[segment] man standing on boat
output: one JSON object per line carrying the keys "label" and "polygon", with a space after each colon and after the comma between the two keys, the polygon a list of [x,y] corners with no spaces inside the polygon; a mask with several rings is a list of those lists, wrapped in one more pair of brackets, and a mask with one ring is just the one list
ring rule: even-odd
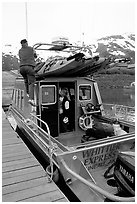
{"label": "man standing on boat", "polygon": [[25,84],[27,95],[29,98],[29,102],[31,105],[35,105],[34,100],[34,90],[35,74],[34,68],[35,66],[35,58],[37,58],[37,56],[33,48],[29,46],[28,47],[28,43],[26,39],[24,39],[20,42],[22,47],[19,51],[20,65],[20,74],[23,76]]}

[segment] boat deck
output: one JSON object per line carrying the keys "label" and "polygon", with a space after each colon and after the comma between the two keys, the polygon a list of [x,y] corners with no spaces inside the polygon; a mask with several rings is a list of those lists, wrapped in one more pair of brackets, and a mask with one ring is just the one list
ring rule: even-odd
{"label": "boat deck", "polygon": [[63,194],[59,189],[54,182],[49,183],[46,173],[35,157],[33,155],[17,134],[11,127],[7,119],[6,121],[4,112],[2,112],[2,201],[5,202],[68,202],[67,198]]}

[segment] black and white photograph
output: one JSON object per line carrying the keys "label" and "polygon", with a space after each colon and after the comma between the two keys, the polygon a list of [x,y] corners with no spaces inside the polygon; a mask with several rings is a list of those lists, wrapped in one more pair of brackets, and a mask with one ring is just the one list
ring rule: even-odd
{"label": "black and white photograph", "polygon": [[2,70],[2,97],[2,164],[2,202],[85,202],[125,202],[135,202],[135,4],[135,0],[46,0],[6,1],[2,0],[1,5],[1,11],[2,22],[1,26]]}

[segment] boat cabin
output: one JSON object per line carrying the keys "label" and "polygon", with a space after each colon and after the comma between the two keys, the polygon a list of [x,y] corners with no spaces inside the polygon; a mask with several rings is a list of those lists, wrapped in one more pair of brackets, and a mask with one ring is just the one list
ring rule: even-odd
{"label": "boat cabin", "polygon": [[[28,98],[25,90],[24,79],[20,76],[17,77],[13,94],[13,102],[12,107],[19,113],[21,118],[32,119],[32,113],[40,119],[36,122],[42,129],[46,131],[47,127],[44,123],[48,125],[50,131],[50,135],[65,146],[76,146],[82,142],[84,134],[90,136],[90,140],[101,139],[105,137],[114,135],[113,120],[109,120],[104,117],[104,111],[100,93],[98,87],[97,82],[90,77],[86,77],[88,73],[92,74],[100,68],[104,67],[108,63],[106,59],[101,59],[97,56],[93,57],[89,47],[72,46],[72,45],[63,41],[63,44],[54,44],[38,43],[34,45],[34,49],[39,52],[48,51],[57,53],[58,52],[63,52],[69,54],[68,57],[63,57],[58,56],[49,58],[44,62],[40,63],[36,69],[37,77],[34,86],[34,98],[36,106],[34,107],[28,103],[29,98]],[[86,49],[90,53],[90,57],[87,58],[82,52]],[[123,131],[129,132],[129,127],[123,124]]]}
{"label": "boat cabin", "polygon": [[[16,79],[16,83],[13,95],[13,107],[17,109],[25,118],[29,118],[31,112],[35,113],[39,118],[47,123],[49,127],[50,131],[52,137],[58,137],[60,140],[67,137],[73,138],[69,140],[70,143],[73,142],[79,143],[83,134],[85,130],[92,127],[93,120],[92,115],[102,115],[103,107],[100,94],[99,92],[97,83],[93,80],[89,78],[46,78],[42,80],[37,80],[35,84],[34,94],[36,105],[36,107],[32,107],[28,102],[28,98],[26,94],[25,89],[23,78],[19,77]],[[42,128],[44,129],[47,127],[43,126]]]}

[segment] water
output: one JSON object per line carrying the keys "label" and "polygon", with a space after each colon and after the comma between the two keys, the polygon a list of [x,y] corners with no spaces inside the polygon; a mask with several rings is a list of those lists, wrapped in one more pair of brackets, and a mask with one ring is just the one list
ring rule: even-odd
{"label": "water", "polygon": [[122,88],[107,88],[105,89],[100,89],[100,93],[102,98],[103,103],[116,104],[121,105],[130,106],[134,107],[135,105],[135,90],[129,90],[131,89],[127,90],[129,89],[126,90]]}

